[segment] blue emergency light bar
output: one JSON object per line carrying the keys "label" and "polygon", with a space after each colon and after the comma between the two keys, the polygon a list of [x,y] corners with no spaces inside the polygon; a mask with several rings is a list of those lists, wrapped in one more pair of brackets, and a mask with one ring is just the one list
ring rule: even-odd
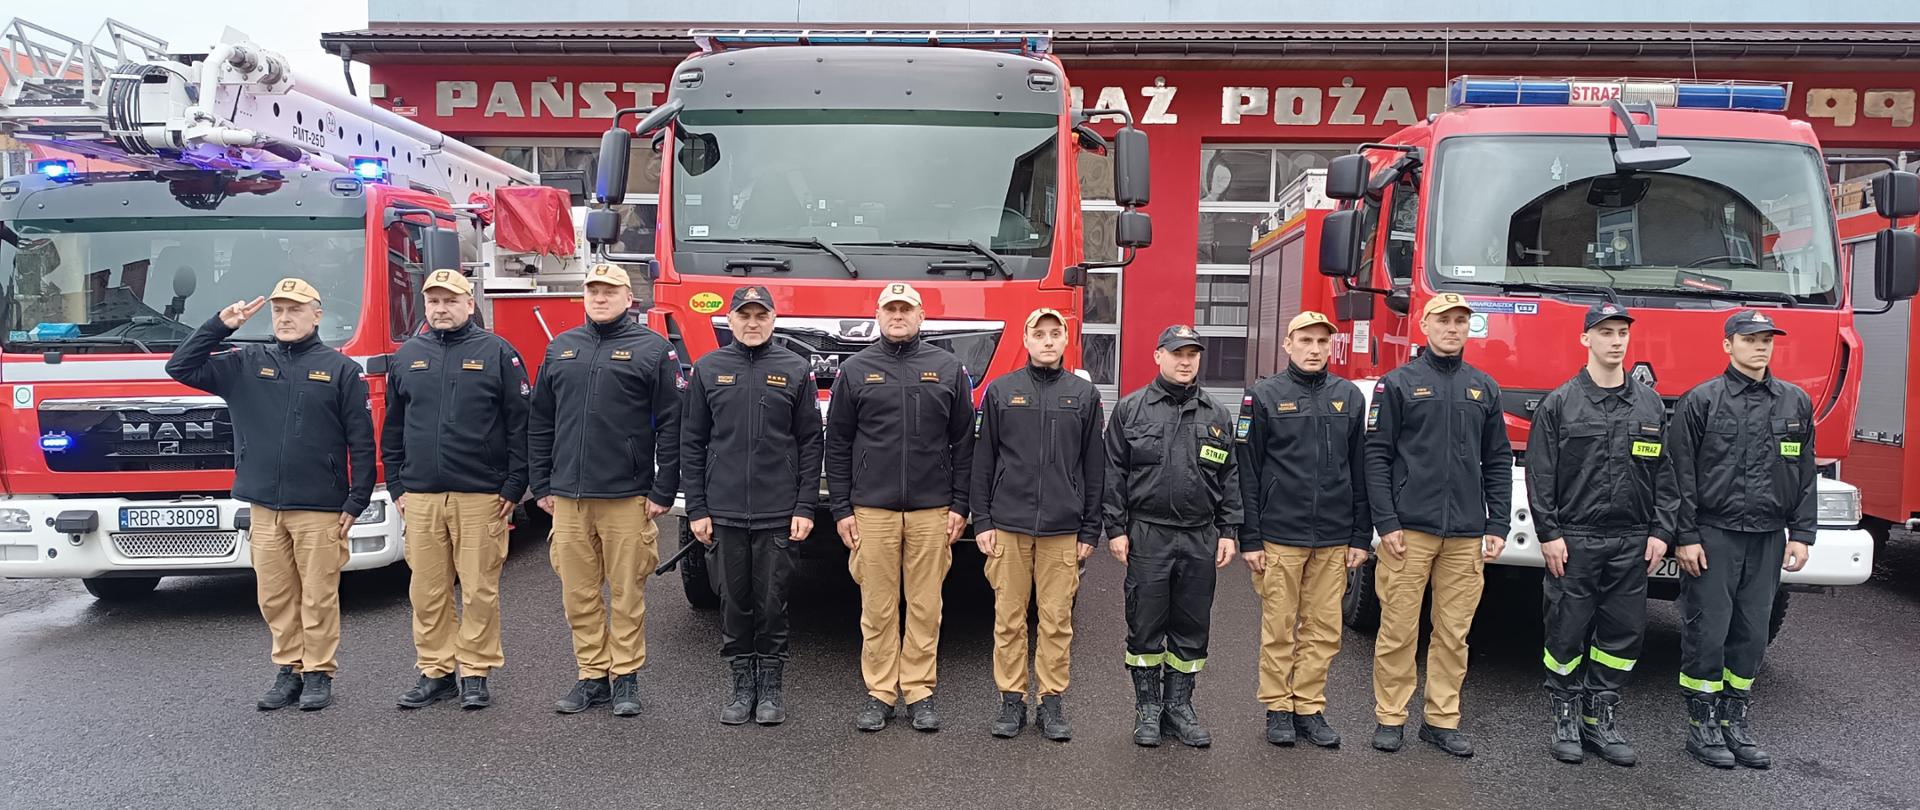
{"label": "blue emergency light bar", "polygon": [[387,158],[366,156],[356,156],[350,158],[350,167],[353,174],[360,179],[370,182],[384,182],[389,178]]}
{"label": "blue emergency light bar", "polygon": [[74,160],[64,159],[47,159],[33,162],[33,168],[34,172],[55,180],[72,180],[77,174],[77,168]]}
{"label": "blue emergency light bar", "polygon": [[1049,52],[1053,35],[1052,31],[965,30],[737,29],[693,29],[689,34],[704,52],[772,45],[884,45],[964,47],[1029,55]]}
{"label": "blue emergency light bar", "polygon": [[74,442],[72,436],[64,432],[50,432],[40,437],[39,445],[44,452],[53,453],[63,452],[71,448]]}
{"label": "blue emergency light bar", "polygon": [[1769,82],[1638,79],[1603,79],[1464,76],[1451,80],[1448,89],[1448,107],[1535,106],[1602,106],[1615,99],[1628,103],[1650,102],[1659,107],[1698,109],[1785,112],[1792,84]]}

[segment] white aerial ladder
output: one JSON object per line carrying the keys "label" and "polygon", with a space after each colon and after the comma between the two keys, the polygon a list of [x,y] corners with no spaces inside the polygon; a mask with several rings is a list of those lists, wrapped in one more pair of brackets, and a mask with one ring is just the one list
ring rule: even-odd
{"label": "white aerial ladder", "polygon": [[[0,96],[0,134],[136,169],[279,169],[347,173],[433,194],[464,211],[487,205],[498,187],[538,184],[536,175],[384,108],[292,74],[285,58],[230,28],[209,53],[171,54],[161,39],[109,18],[90,40],[84,41],[14,18],[0,33],[0,66],[6,81]],[[583,278],[578,249],[569,257],[495,253],[492,237],[463,217],[464,264],[488,291],[533,290],[542,284]]]}

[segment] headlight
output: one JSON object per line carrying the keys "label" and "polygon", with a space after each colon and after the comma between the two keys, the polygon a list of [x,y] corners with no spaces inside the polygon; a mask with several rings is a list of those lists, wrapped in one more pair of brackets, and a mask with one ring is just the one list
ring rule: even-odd
{"label": "headlight", "polygon": [[355,525],[363,525],[383,523],[386,519],[387,502],[376,500],[371,502],[368,508],[354,521]]}
{"label": "headlight", "polygon": [[1862,517],[1861,499],[1858,490],[1850,489],[1846,491],[1817,494],[1818,522],[1823,525],[1841,525],[1852,526],[1858,524]]}
{"label": "headlight", "polygon": [[15,508],[0,508],[0,532],[27,532],[31,530],[31,516],[26,510]]}

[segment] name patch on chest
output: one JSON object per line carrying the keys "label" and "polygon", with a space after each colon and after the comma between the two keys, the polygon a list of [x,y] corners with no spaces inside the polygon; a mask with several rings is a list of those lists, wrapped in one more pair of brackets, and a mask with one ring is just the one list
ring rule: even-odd
{"label": "name patch on chest", "polygon": [[1802,443],[1795,441],[1782,441],[1780,444],[1780,455],[1784,457],[1800,457],[1802,450]]}
{"label": "name patch on chest", "polygon": [[1412,388],[1411,395],[1414,398],[1428,398],[1433,396],[1433,392],[1432,388],[1424,386],[1420,386]]}
{"label": "name patch on chest", "polygon": [[577,354],[577,351],[573,349],[565,349],[557,357],[562,360],[575,358]]}
{"label": "name patch on chest", "polygon": [[630,361],[632,357],[631,350],[614,350],[611,354],[610,359],[616,361]]}
{"label": "name patch on chest", "polygon": [[725,386],[730,385],[734,385],[736,381],[735,375],[729,374],[724,374],[715,376],[715,384]]}
{"label": "name patch on chest", "polygon": [[936,383],[940,382],[940,374],[936,371],[922,371],[919,379],[923,382],[931,382]]}
{"label": "name patch on chest", "polygon": [[870,372],[865,375],[864,382],[867,384],[878,384],[886,382],[886,378],[883,373],[875,372]]}
{"label": "name patch on chest", "polygon": [[261,367],[258,372],[258,376],[262,378],[273,379],[277,378],[278,374],[277,369],[270,367]]}
{"label": "name patch on chest", "polygon": [[1635,440],[1632,444],[1632,454],[1637,457],[1650,458],[1660,457],[1663,444],[1656,442]]}
{"label": "name patch on chest", "polygon": [[1069,396],[1063,396],[1058,399],[1059,406],[1063,408],[1072,408],[1076,407],[1079,400],[1075,397]]}
{"label": "name patch on chest", "polygon": [[1277,404],[1276,408],[1278,413],[1293,413],[1298,412],[1300,406],[1295,402],[1282,402]]}
{"label": "name patch on chest", "polygon": [[485,370],[485,365],[484,361],[473,359],[467,359],[462,361],[462,370]]}
{"label": "name patch on chest", "polygon": [[1225,448],[1209,446],[1202,446],[1200,449],[1200,456],[1205,461],[1218,464],[1222,464],[1226,463],[1229,457],[1229,451]]}
{"label": "name patch on chest", "polygon": [[412,370],[427,370],[429,367],[429,362],[424,359],[412,361],[409,367]]}
{"label": "name patch on chest", "polygon": [[780,387],[785,387],[788,383],[788,379],[785,375],[769,374],[765,378],[766,385]]}
{"label": "name patch on chest", "polygon": [[332,382],[332,376],[329,372],[321,370],[308,371],[307,379],[311,381],[326,382]]}
{"label": "name patch on chest", "polygon": [[1009,397],[1008,404],[1011,406],[1026,406],[1030,405],[1030,400],[1028,396],[1024,394],[1016,394]]}

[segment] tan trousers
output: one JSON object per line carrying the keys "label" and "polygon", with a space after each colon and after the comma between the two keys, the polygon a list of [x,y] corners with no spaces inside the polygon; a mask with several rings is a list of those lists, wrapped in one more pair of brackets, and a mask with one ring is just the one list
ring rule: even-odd
{"label": "tan trousers", "polygon": [[1028,609],[1030,600],[1037,605],[1038,627],[1033,666],[1041,695],[1059,695],[1068,687],[1073,604],[1079,583],[1076,534],[1040,537],[996,530],[996,552],[985,560],[984,573],[996,593],[993,659],[995,681],[1000,692],[1025,694],[1028,688]]}
{"label": "tan trousers", "polygon": [[1252,573],[1253,586],[1262,600],[1261,650],[1258,699],[1270,710],[1309,716],[1324,711],[1328,669],[1341,644],[1341,605],[1346,583],[1345,555],[1348,547],[1306,548],[1265,542],[1266,571]]}
{"label": "tan trousers", "polygon": [[[499,514],[501,498],[493,493],[411,493],[404,495],[407,563],[412,571],[410,593],[413,615],[413,638],[417,655],[416,668],[424,675],[437,678],[453,674],[457,664],[461,675],[484,677],[504,664],[498,595],[501,572],[507,553],[507,523]],[[457,580],[460,593],[460,612],[456,621],[453,591]]]}
{"label": "tan trousers", "polygon": [[[580,680],[632,674],[645,664],[645,584],[658,560],[657,526],[646,514],[646,497],[614,499],[574,499],[555,496],[550,551],[552,564],[562,583],[564,605],[571,629]],[[611,594],[611,616],[602,595],[603,583]]]}
{"label": "tan trousers", "polygon": [[1398,560],[1384,550],[1379,554],[1376,582],[1382,613],[1376,647],[1374,677],[1377,721],[1389,725],[1404,725],[1417,674],[1415,664],[1422,602],[1431,580],[1433,596],[1432,633],[1426,658],[1425,724],[1437,728],[1456,729],[1460,722],[1460,693],[1467,667],[1467,636],[1483,591],[1483,567],[1480,537],[1444,538],[1410,530],[1404,532],[1406,555]]}
{"label": "tan trousers", "polygon": [[[849,560],[850,573],[861,589],[862,674],[870,696],[890,703],[902,695],[909,704],[931,696],[937,679],[937,653],[943,601],[942,586],[953,559],[947,536],[948,507],[906,512],[856,507],[855,516],[860,539]],[[906,610],[903,632],[899,607],[904,589]]]}
{"label": "tan trousers", "polygon": [[260,609],[271,633],[273,664],[294,667],[297,672],[334,673],[337,669],[335,658],[340,642],[339,573],[349,557],[349,541],[339,525],[341,513],[322,511],[278,511],[255,505],[250,510],[249,544],[257,581],[257,596]]}

